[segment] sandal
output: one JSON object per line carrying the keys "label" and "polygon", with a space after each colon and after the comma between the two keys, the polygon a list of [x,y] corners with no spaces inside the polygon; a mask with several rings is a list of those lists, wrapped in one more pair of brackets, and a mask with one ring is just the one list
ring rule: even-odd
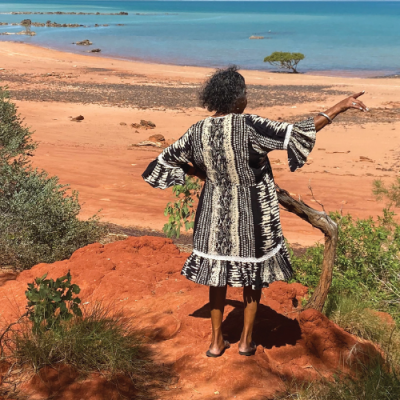
{"label": "sandal", "polygon": [[230,348],[230,344],[229,342],[225,340],[224,342],[224,346],[225,346],[223,350],[218,354],[211,353],[209,349],[206,353],[206,356],[212,358],[217,358],[223,355],[226,349]]}
{"label": "sandal", "polygon": [[243,356],[251,356],[255,354],[257,349],[257,346],[255,342],[253,340],[251,343],[252,350],[248,351],[239,351],[239,354]]}

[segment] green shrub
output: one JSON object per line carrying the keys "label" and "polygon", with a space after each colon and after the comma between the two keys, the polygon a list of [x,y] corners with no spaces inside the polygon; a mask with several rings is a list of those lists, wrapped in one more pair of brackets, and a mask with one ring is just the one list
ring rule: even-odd
{"label": "green shrub", "polygon": [[23,164],[27,162],[27,157],[32,154],[30,153],[37,148],[37,143],[32,141],[32,133],[28,128],[23,126],[23,120],[17,113],[16,106],[10,101],[9,94],[6,90],[0,87],[0,165],[4,163],[14,163]]}
{"label": "green shrub", "polygon": [[69,271],[67,275],[56,279],[56,282],[52,279],[46,279],[47,274],[40,278],[36,278],[34,282],[28,285],[28,289],[25,293],[28,300],[27,309],[29,318],[33,324],[33,332],[39,333],[43,330],[56,330],[60,328],[61,321],[67,321],[71,319],[73,315],[82,316],[82,312],[79,306],[81,301],[78,297],[73,298],[73,294],[79,294],[80,290],[79,286],[75,284],[71,284],[71,275]]}
{"label": "green shrub", "polygon": [[86,221],[79,220],[80,205],[78,201],[78,192],[69,193],[69,186],[60,184],[57,177],[49,177],[47,172],[32,168],[28,159],[37,145],[30,139],[32,134],[28,128],[22,126],[23,121],[17,114],[15,105],[11,103],[6,92],[0,88],[0,265],[12,265],[18,268],[27,269],[40,262],[45,262],[49,263],[70,257],[73,252],[79,248],[99,240],[104,234],[105,228],[101,227],[97,215]]}
{"label": "green shrub", "polygon": [[393,207],[400,207],[400,177],[396,177],[395,181],[388,188],[382,180],[375,180],[373,183],[373,193],[377,199],[377,200],[381,200],[386,199],[388,203],[387,204],[387,208],[390,209]]}
{"label": "green shrub", "polygon": [[284,69],[291,70],[292,72],[297,73],[297,66],[301,60],[305,58],[304,54],[300,53],[280,52],[273,52],[272,54],[264,58],[264,62],[268,62],[269,64],[278,66],[279,68]]}
{"label": "green shrub", "polygon": [[[395,221],[393,212],[384,209],[383,216],[376,221],[371,218],[354,220],[350,215],[342,216],[338,213],[331,214],[331,218],[339,225],[339,234],[336,263],[334,267],[331,293],[345,295],[351,293],[366,302],[370,308],[390,312],[398,321],[400,318],[400,226]],[[317,245],[308,249],[304,255],[300,257],[292,256],[292,261],[295,273],[293,279],[311,288],[315,288],[320,278],[323,255],[323,245]]]}
{"label": "green shrub", "polygon": [[195,198],[199,199],[200,191],[202,186],[201,185],[199,179],[195,179],[187,175],[185,182],[185,185],[177,185],[173,187],[173,192],[177,199],[174,203],[168,203],[163,214],[169,217],[168,223],[164,225],[163,230],[167,237],[175,237],[179,238],[182,226],[184,226],[186,231],[192,229],[194,226],[194,220],[196,211],[194,208],[194,200]]}

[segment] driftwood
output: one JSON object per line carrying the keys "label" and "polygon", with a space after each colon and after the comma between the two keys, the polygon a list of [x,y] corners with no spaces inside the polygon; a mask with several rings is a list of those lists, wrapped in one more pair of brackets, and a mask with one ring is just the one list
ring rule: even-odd
{"label": "driftwood", "polygon": [[315,227],[324,233],[325,237],[325,245],[324,254],[321,277],[317,286],[312,296],[308,302],[305,308],[313,308],[322,312],[332,281],[333,269],[335,260],[338,237],[338,228],[336,223],[324,212],[318,211],[310,207],[302,201],[292,198],[287,191],[276,186],[277,193],[279,202],[282,207],[288,211],[295,214]]}

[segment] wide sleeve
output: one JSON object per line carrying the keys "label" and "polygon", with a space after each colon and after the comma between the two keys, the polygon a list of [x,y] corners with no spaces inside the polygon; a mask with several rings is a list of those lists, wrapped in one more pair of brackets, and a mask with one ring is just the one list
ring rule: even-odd
{"label": "wide sleeve", "polygon": [[153,161],[149,165],[142,175],[143,179],[153,187],[156,188],[165,189],[175,185],[183,185],[185,182],[185,176],[190,167],[187,163],[192,162],[192,129],[189,129],[183,136],[174,143],[168,147]]}
{"label": "wide sleeve", "polygon": [[293,172],[304,165],[315,144],[316,138],[316,133],[314,119],[310,118],[293,124],[282,122],[273,121],[254,115],[247,115],[247,123],[250,127],[250,139],[253,145],[260,154],[265,154],[273,150],[287,150],[290,170]]}
{"label": "wide sleeve", "polygon": [[290,170],[293,172],[300,168],[304,165],[307,160],[308,156],[312,150],[315,144],[316,138],[316,131],[315,127],[314,118],[311,117],[305,120],[293,124],[289,136],[287,148],[288,154],[288,158]]}

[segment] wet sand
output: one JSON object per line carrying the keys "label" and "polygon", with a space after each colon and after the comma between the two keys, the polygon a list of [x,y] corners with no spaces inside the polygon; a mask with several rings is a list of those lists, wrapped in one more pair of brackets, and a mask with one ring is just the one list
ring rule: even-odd
{"label": "wet sand", "polygon": [[[139,149],[130,147],[154,134],[162,134],[169,141],[179,138],[192,124],[210,114],[197,105],[197,90],[212,69],[140,63],[59,52],[20,43],[0,42],[0,85],[7,85],[28,125],[35,131],[34,138],[41,143],[33,159],[34,165],[44,169],[80,192],[83,219],[99,211],[104,221],[128,227],[132,226],[160,230],[166,221],[163,212],[166,203],[172,199],[172,190],[162,191],[153,189],[141,180],[141,174],[149,162],[158,155],[159,150]],[[289,173],[285,152],[272,152],[270,156],[277,183],[294,195],[299,196],[311,206],[318,208],[317,200],[323,203],[327,211],[341,210],[357,217],[377,216],[385,204],[374,201],[371,190],[373,179],[381,178],[388,182],[392,181],[399,171],[400,153],[400,85],[398,79],[369,79],[269,73],[262,71],[242,71],[249,86],[249,112],[273,119],[292,121],[303,119],[329,107],[350,93],[366,90],[363,100],[372,110],[367,114],[353,112],[340,116],[334,123],[318,133],[317,144],[306,165],[299,172]],[[321,239],[321,234],[296,217],[286,212],[282,212],[283,230],[290,242],[307,245]],[[149,130],[131,128],[130,123],[138,123],[141,119],[152,120],[157,128]],[[70,118],[82,114],[85,119],[81,122],[72,122]],[[359,156],[366,157],[371,161],[362,161]],[[311,184],[315,198],[309,193]]]}

